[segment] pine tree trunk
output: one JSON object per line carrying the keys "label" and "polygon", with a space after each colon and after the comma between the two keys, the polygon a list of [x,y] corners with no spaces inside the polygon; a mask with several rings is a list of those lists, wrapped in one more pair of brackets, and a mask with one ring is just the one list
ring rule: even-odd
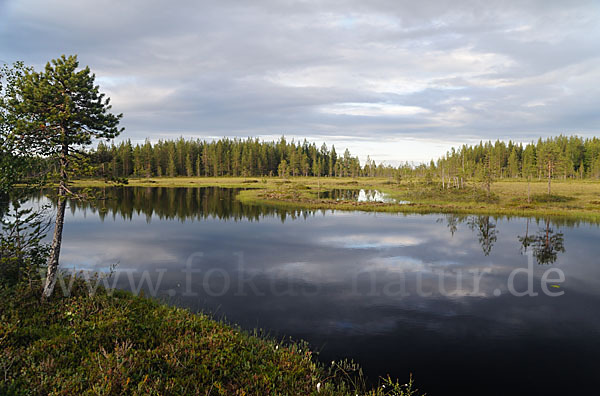
{"label": "pine tree trunk", "polygon": [[58,272],[59,260],[62,241],[62,237],[66,205],[66,199],[67,169],[68,163],[67,159],[68,153],[68,146],[64,145],[60,161],[61,171],[61,179],[58,192],[58,202],[56,218],[53,238],[50,255],[47,266],[47,274],[42,295],[42,301],[49,299],[53,293],[57,278]]}
{"label": "pine tree trunk", "polygon": [[548,195],[551,195],[551,178],[552,174],[551,169],[551,164],[549,161],[548,166]]}
{"label": "pine tree trunk", "polygon": [[62,240],[62,236],[66,206],[66,194],[64,188],[63,182],[61,182],[58,195],[58,205],[53,239],[52,243],[50,256],[48,261],[47,270],[47,274],[42,297],[43,300],[49,299],[53,292],[56,282],[58,271],[59,259]]}

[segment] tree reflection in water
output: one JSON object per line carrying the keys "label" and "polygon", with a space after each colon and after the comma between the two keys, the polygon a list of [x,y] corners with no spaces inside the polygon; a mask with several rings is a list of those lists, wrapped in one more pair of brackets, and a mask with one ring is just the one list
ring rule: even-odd
{"label": "tree reflection in water", "polygon": [[[237,221],[242,220],[257,221],[265,217],[277,217],[283,222],[287,219],[303,218],[326,211],[286,209],[257,205],[249,205],[241,203],[235,197],[241,189],[210,187],[185,188],[145,187],[113,187],[95,190],[99,199],[93,202],[88,201],[70,200],[69,205],[73,214],[78,210],[97,212],[102,220],[108,215],[129,220],[135,215],[144,214],[149,223],[154,216],[160,219],[176,219],[180,220],[214,218]],[[521,251],[524,255],[531,248],[538,264],[551,264],[556,262],[559,253],[565,253],[563,233],[554,231],[550,226],[550,219],[545,219],[545,227],[534,234],[530,234],[530,219],[527,219],[525,234],[518,237]],[[448,214],[437,221],[441,222],[445,221],[452,236],[456,233],[460,224],[466,223],[471,231],[476,233],[478,241],[485,256],[490,255],[498,236],[498,232],[495,219],[489,216]],[[37,197],[48,196],[51,201],[56,201],[51,192],[40,192]],[[355,196],[356,190],[347,190],[342,195],[347,198]]]}
{"label": "tree reflection in water", "polygon": [[[527,218],[526,224],[525,234],[517,237],[519,242],[521,253],[526,254],[530,248],[538,264],[552,264],[556,262],[558,258],[558,253],[565,253],[564,240],[564,234],[551,228],[550,219],[544,219],[545,227],[538,230],[535,234],[530,234],[530,225],[531,219]],[[459,224],[466,223],[472,231],[477,233],[479,243],[485,256],[490,254],[497,239],[498,231],[496,228],[496,222],[489,216],[466,216],[453,214],[449,214],[437,221],[440,222],[445,221],[452,236],[456,233]]]}
{"label": "tree reflection in water", "polygon": [[471,229],[472,230],[477,232],[479,242],[482,248],[484,255],[487,256],[489,255],[492,249],[494,244],[497,240],[497,236],[498,232],[496,229],[496,223],[490,220],[490,216],[471,216],[468,221],[468,224]]}
{"label": "tree reflection in water", "polygon": [[559,253],[565,253],[564,240],[564,235],[560,232],[555,232],[550,226],[550,221],[547,219],[545,223],[545,230],[543,229],[539,230],[534,239],[533,244],[533,253],[539,265],[552,264],[556,262]]}
{"label": "tree reflection in water", "polygon": [[[257,221],[265,217],[278,217],[283,222],[287,219],[292,219],[309,216],[317,212],[308,210],[282,209],[259,205],[250,205],[244,204],[237,200],[236,196],[241,189],[235,188],[202,187],[194,188],[137,187],[112,187],[108,188],[95,189],[94,194],[98,199],[90,201],[69,200],[69,205],[73,214],[79,210],[97,213],[103,221],[108,214],[115,218],[120,217],[126,220],[131,220],[133,216],[142,214],[146,216],[147,222],[151,222],[152,218],[164,219],[194,220],[200,220],[208,218],[237,221],[242,220]],[[49,191],[39,193],[37,197],[47,196],[52,202],[56,203],[56,196]]]}

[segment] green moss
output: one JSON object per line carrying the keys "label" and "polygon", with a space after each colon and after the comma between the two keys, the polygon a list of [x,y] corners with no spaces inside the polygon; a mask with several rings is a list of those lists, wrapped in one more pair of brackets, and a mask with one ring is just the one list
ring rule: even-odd
{"label": "green moss", "polygon": [[409,387],[397,386],[393,394],[391,385],[367,391],[360,376],[348,376],[348,371],[358,369],[353,364],[336,363],[326,367],[320,364],[305,344],[281,342],[245,332],[234,326],[218,322],[203,314],[196,314],[123,292],[116,292],[111,295],[102,290],[94,296],[87,295],[84,285],[77,283],[71,297],[55,297],[48,303],[39,303],[39,289],[24,288],[0,289],[0,362],[3,372],[0,382],[0,395],[71,395],[78,394],[111,395],[283,395],[344,395],[348,394],[391,395],[413,394]]}

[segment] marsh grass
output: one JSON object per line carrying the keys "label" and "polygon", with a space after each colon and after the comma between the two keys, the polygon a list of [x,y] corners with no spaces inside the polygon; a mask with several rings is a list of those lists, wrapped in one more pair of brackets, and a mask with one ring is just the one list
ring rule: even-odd
{"label": "marsh grass", "polygon": [[412,382],[395,388],[386,385],[390,380],[385,378],[377,388],[368,389],[359,367],[351,362],[333,362],[329,365],[321,364],[305,342],[281,341],[262,335],[260,331],[246,332],[233,325],[212,319],[209,315],[192,313],[187,310],[168,306],[153,300],[119,291],[110,294],[101,288],[93,295],[88,294],[87,286],[80,280],[76,280],[69,297],[55,295],[50,302],[40,303],[40,288],[22,285],[10,288],[0,287],[0,395],[7,395],[254,395],[415,395]]}
{"label": "marsh grass", "polygon": [[553,194],[552,195],[544,194],[534,194],[536,195],[531,196],[531,201],[534,203],[560,203],[573,201],[577,198]]}

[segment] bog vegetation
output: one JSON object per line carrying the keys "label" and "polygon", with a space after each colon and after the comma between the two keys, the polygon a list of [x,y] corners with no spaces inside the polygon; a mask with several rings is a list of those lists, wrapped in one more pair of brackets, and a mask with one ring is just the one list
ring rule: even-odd
{"label": "bog vegetation", "polygon": [[22,283],[12,288],[0,287],[0,371],[0,395],[194,395],[201,394],[224,395],[417,395],[412,383],[401,384],[388,378],[380,380],[382,385],[369,389],[355,364],[348,362],[319,363],[306,344],[268,338],[257,333],[251,334],[202,314],[196,314],[123,292],[110,293],[101,288],[92,295],[84,282],[76,280],[69,295],[56,294],[52,300],[42,303],[39,299],[41,285]]}

